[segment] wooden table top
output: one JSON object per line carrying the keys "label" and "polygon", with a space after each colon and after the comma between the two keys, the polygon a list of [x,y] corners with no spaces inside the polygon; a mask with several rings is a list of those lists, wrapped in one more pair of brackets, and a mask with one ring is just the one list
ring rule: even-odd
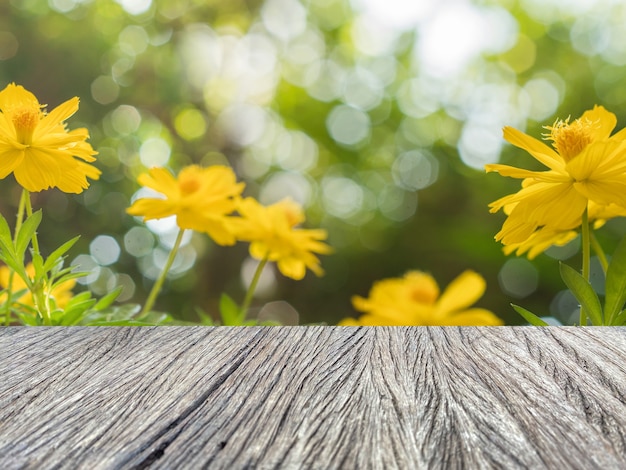
{"label": "wooden table top", "polygon": [[0,461],[3,469],[23,468],[110,469],[143,468],[289,469],[550,468],[626,468],[626,328],[526,327],[258,327],[24,328],[0,328]]}

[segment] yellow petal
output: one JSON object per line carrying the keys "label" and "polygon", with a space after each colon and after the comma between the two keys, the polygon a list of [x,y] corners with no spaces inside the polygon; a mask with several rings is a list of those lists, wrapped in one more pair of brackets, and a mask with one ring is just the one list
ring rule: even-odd
{"label": "yellow petal", "polygon": [[525,242],[534,232],[538,228],[536,223],[529,222],[523,217],[518,217],[512,213],[505,221],[500,231],[495,236],[495,241],[500,241],[505,245],[507,245]]}
{"label": "yellow petal", "polygon": [[626,183],[622,179],[617,181],[604,181],[600,182],[594,181],[586,181],[574,184],[576,191],[588,198],[598,203],[607,205],[613,203],[626,207]]}
{"label": "yellow petal", "polygon": [[9,175],[17,166],[21,165],[24,158],[25,150],[20,150],[9,147],[0,146],[0,179],[2,179]]}
{"label": "yellow petal", "polygon": [[157,219],[167,217],[175,214],[175,207],[167,200],[151,198],[142,198],[135,201],[126,211],[128,214],[136,216],[143,216],[145,220]]}
{"label": "yellow petal", "polygon": [[40,105],[35,95],[25,89],[20,85],[16,85],[15,83],[11,83],[0,92],[0,109],[4,112],[16,106],[25,106],[40,109]]}
{"label": "yellow petal", "polygon": [[488,310],[476,308],[463,311],[447,317],[444,320],[440,325],[443,326],[500,326],[504,324],[502,320],[494,314]]}
{"label": "yellow petal", "polygon": [[74,97],[58,106],[43,117],[35,129],[33,136],[33,140],[35,141],[49,133],[53,132],[56,127],[62,122],[72,116],[78,109],[79,105],[79,101],[78,97]]}
{"label": "yellow petal", "polygon": [[507,177],[530,179],[537,181],[552,182],[562,182],[567,181],[570,179],[567,174],[554,171],[544,171],[540,172],[528,170],[500,164],[489,164],[485,166],[486,172],[497,172],[501,175]]}
{"label": "yellow petal", "polygon": [[551,148],[542,142],[514,128],[508,126],[503,129],[504,138],[510,143],[530,153],[533,157],[546,166],[551,169],[562,173],[564,163],[562,158]]}
{"label": "yellow petal", "polygon": [[538,226],[548,226],[558,230],[570,230],[580,225],[582,214],[587,204],[587,198],[574,188],[574,184],[555,184],[539,183],[519,191],[518,196],[525,192],[524,197],[520,197],[518,205],[512,210],[509,219],[513,217]]}
{"label": "yellow petal", "polygon": [[293,258],[288,258],[284,259],[280,259],[277,263],[278,268],[283,275],[292,279],[296,280],[300,280],[304,278],[306,271],[306,267],[304,263],[299,259]]}
{"label": "yellow petal", "polygon": [[[14,173],[15,177],[19,184],[29,191],[34,192],[41,191],[56,186],[62,175],[61,167],[57,157],[48,152],[43,151],[33,148],[31,148],[24,153],[24,158],[20,165],[15,168]],[[75,165],[72,158],[68,157],[72,160],[71,165]]]}
{"label": "yellow petal", "polygon": [[475,303],[483,294],[486,287],[486,283],[482,276],[472,270],[466,270],[447,286],[436,305],[437,316],[446,316],[448,313],[463,309]]}
{"label": "yellow petal", "polygon": [[601,106],[595,105],[592,110],[585,111],[581,117],[582,120],[587,120],[594,124],[590,128],[591,137],[593,141],[607,140],[617,123],[617,120],[615,114],[611,113]]}
{"label": "yellow petal", "polygon": [[626,142],[614,141],[606,141],[591,144],[579,155],[568,162],[566,169],[574,181],[583,181],[589,179],[599,180],[614,175],[626,175]]}
{"label": "yellow petal", "polygon": [[159,167],[155,167],[150,169],[148,173],[141,174],[137,179],[141,185],[152,189],[169,197],[174,196],[178,194],[178,189],[176,181],[172,174],[167,169]]}

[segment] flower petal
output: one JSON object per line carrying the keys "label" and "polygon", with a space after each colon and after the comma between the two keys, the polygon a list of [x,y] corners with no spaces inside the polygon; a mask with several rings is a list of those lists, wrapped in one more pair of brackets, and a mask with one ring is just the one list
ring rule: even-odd
{"label": "flower petal", "polygon": [[565,173],[553,171],[544,171],[540,172],[522,169],[506,165],[498,164],[487,164],[485,167],[486,172],[496,172],[503,176],[524,179],[533,179],[537,181],[554,182],[562,182],[567,181],[571,178]]}
{"label": "flower petal", "polygon": [[5,113],[13,107],[22,106],[37,108],[39,111],[41,107],[35,95],[25,89],[20,85],[16,85],[15,83],[11,83],[0,92],[0,110]]}
{"label": "flower petal", "polygon": [[603,106],[595,105],[592,110],[585,111],[581,117],[582,120],[590,120],[594,125],[590,128],[592,141],[599,141],[608,139],[610,135],[617,123],[616,115],[606,110]]}
{"label": "flower petal", "polygon": [[[15,177],[19,184],[29,191],[36,192],[48,189],[57,185],[63,175],[61,165],[58,159],[59,156],[34,148],[28,148],[24,153],[24,158],[21,163],[14,170]],[[69,164],[70,168],[76,165],[72,157],[68,157],[69,163],[66,159],[65,165]]]}
{"label": "flower petal", "polygon": [[502,326],[504,323],[501,319],[491,312],[485,309],[475,308],[456,313],[456,314],[446,317],[442,326]]}
{"label": "flower petal", "polygon": [[35,141],[50,133],[54,133],[55,129],[59,124],[73,115],[78,110],[79,104],[79,100],[77,96],[66,101],[52,110],[52,111],[45,115],[38,124],[33,133],[33,140]]}
{"label": "flower petal", "polygon": [[486,283],[482,276],[472,270],[467,270],[460,275],[448,285],[439,299],[436,304],[436,314],[437,318],[447,317],[451,313],[468,307],[475,303],[483,294],[486,287]]}
{"label": "flower petal", "polygon": [[530,153],[533,157],[546,166],[551,169],[559,172],[563,172],[564,161],[554,150],[542,142],[512,127],[507,126],[503,128],[504,139],[510,143]]}
{"label": "flower petal", "polygon": [[17,149],[0,145],[0,179],[7,177],[17,166],[21,165],[25,154],[25,150],[21,149]]}

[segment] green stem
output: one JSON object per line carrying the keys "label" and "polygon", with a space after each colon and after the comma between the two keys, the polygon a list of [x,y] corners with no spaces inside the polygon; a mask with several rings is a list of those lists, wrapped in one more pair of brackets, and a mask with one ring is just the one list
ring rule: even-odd
{"label": "green stem", "polygon": [[[10,325],[13,288],[13,281],[15,273],[10,267],[9,276],[7,287],[7,299],[3,309],[5,314],[5,327]],[[17,240],[17,235],[23,222],[26,202],[25,202],[29,197],[28,191],[24,189],[21,194],[16,217],[16,221],[14,233],[14,245]]]}
{"label": "green stem", "polygon": [[263,270],[268,260],[266,255],[259,263],[246,293],[246,295],[240,309],[241,318],[244,320],[251,302],[255,291]]}
{"label": "green stem", "polygon": [[181,243],[185,229],[180,229],[177,236],[175,243],[169,255],[164,268],[152,288],[142,310],[137,318],[138,320],[144,318],[151,310],[161,290],[162,286],[173,263]]}
{"label": "green stem", "polygon": [[[31,201],[29,196],[28,191],[24,190],[24,191],[27,195],[25,199],[25,203],[26,213],[28,217],[32,216],[33,212]],[[33,249],[34,253],[40,254],[39,243],[38,244],[37,232],[35,231],[33,235],[32,240]],[[16,228],[16,232],[17,234],[17,230]]]}
{"label": "green stem", "polygon": [[[41,279],[36,275],[36,281],[31,290],[36,308],[42,316],[44,325],[48,326],[52,324],[49,297],[44,290],[44,288],[47,282],[47,276],[42,277]],[[24,199],[26,214],[28,217],[32,216],[33,212],[29,191],[24,190],[22,194]],[[41,254],[36,231],[35,231],[31,240],[33,251],[33,256],[40,256]]]}
{"label": "green stem", "polygon": [[[17,235],[20,229],[24,219],[24,214],[26,209],[27,199],[30,203],[30,194],[25,188],[22,192],[19,203],[18,212],[17,212],[15,229],[14,236],[14,243],[18,242],[17,241]],[[31,214],[32,212],[32,206],[31,208]]]}
{"label": "green stem", "polygon": [[[585,280],[589,282],[590,274],[590,234],[588,216],[588,210],[586,207],[582,217],[581,233],[582,253],[582,275]],[[587,321],[586,314],[581,305],[580,312],[580,326],[587,326]]]}
{"label": "green stem", "polygon": [[592,230],[590,232],[590,240],[593,250],[598,257],[599,260],[605,276],[608,268],[608,261],[605,253]]}

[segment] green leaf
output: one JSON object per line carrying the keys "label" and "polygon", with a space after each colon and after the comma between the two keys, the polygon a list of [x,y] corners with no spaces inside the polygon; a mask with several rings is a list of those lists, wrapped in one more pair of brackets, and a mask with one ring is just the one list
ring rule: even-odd
{"label": "green leaf", "polygon": [[156,326],[171,325],[174,321],[173,317],[167,314],[160,312],[151,312],[139,320],[134,318],[134,315],[139,312],[141,306],[134,304],[127,304],[115,307],[107,311],[97,312],[91,311],[89,316],[82,319],[81,324],[89,326]]}
{"label": "green leaf", "polygon": [[21,277],[25,279],[26,275],[23,264],[23,260],[18,258],[15,252],[15,249],[11,235],[10,230],[5,218],[0,215],[0,260],[1,260]]}
{"label": "green leaf", "polygon": [[54,281],[53,286],[54,287],[55,287],[66,282],[70,280],[75,279],[81,278],[86,276],[90,273],[86,272],[67,272],[69,273],[65,274]]}
{"label": "green leaf", "polygon": [[511,303],[512,308],[519,314],[529,323],[534,326],[549,326],[549,324],[533,313],[522,307]]}
{"label": "green leaf", "polygon": [[619,312],[613,320],[612,324],[609,326],[624,326],[626,323],[626,310],[621,310],[623,311]]}
{"label": "green leaf", "polygon": [[74,325],[79,324],[86,315],[91,307],[96,303],[96,299],[90,298],[81,302],[75,303],[71,306],[67,306],[60,316],[59,321],[59,325],[64,326],[70,326]]}
{"label": "green leaf", "polygon": [[93,309],[99,311],[104,309],[110,306],[117,298],[121,293],[123,289],[123,286],[119,286],[98,300],[98,302],[94,305]]}
{"label": "green leaf", "polygon": [[62,245],[51,253],[46,260],[43,267],[46,272],[51,271],[54,266],[58,263],[59,259],[68,252],[74,244],[79,240],[80,236],[77,236]]}
{"label": "green leaf", "polygon": [[6,251],[14,256],[14,250],[13,241],[11,235],[10,229],[4,217],[0,215],[0,246],[2,249],[2,251]]}
{"label": "green leaf", "polygon": [[22,325],[31,326],[40,326],[39,317],[35,312],[32,313],[16,312],[16,316],[19,321]]}
{"label": "green leaf", "polygon": [[593,326],[600,326],[604,324],[601,304],[596,293],[590,283],[579,273],[571,267],[563,263],[560,263],[560,273],[564,282],[574,295],[579,302],[585,313],[589,318]]}
{"label": "green leaf", "polygon": [[196,312],[200,320],[200,324],[202,325],[209,326],[218,326],[218,324],[216,324],[208,313],[199,308],[195,308]]}
{"label": "green leaf", "polygon": [[9,266],[19,277],[23,279],[26,284],[29,288],[32,286],[32,282],[26,273],[25,268],[22,262],[18,261],[12,257],[8,257],[3,259],[7,266]]}
{"label": "green leaf", "polygon": [[23,259],[24,254],[34,235],[42,219],[42,211],[40,209],[27,218],[23,223],[16,235],[15,252],[19,259]]}
{"label": "green leaf", "polygon": [[219,307],[223,325],[226,326],[240,326],[244,319],[241,310],[231,297],[224,293],[220,297]]}
{"label": "green leaf", "polygon": [[621,241],[613,254],[606,273],[605,296],[605,305],[604,312],[606,324],[613,326],[614,317],[618,315],[626,302],[626,236]]}

